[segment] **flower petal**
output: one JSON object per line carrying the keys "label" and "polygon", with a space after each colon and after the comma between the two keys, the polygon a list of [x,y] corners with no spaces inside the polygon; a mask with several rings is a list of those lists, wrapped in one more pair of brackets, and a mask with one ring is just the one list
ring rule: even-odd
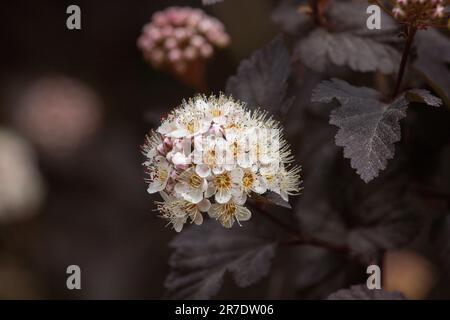
{"label": "flower petal", "polygon": [[239,206],[236,211],[236,215],[235,216],[238,221],[248,221],[251,217],[251,211],[245,207],[243,206]]}
{"label": "flower petal", "polygon": [[195,169],[195,172],[202,178],[206,178],[211,174],[211,170],[209,166],[205,164],[198,164]]}
{"label": "flower petal", "polygon": [[195,106],[198,110],[203,111],[205,111],[209,109],[209,107],[208,103],[203,100],[204,99],[198,98],[195,102]]}
{"label": "flower petal", "polygon": [[189,135],[189,132],[183,128],[179,128],[167,134],[168,137],[179,138],[183,138]]}
{"label": "flower petal", "polygon": [[203,198],[203,192],[201,189],[193,188],[188,188],[190,189],[186,192],[182,193],[182,196],[185,200],[195,204],[199,203]]}
{"label": "flower petal", "polygon": [[188,188],[187,184],[182,182],[177,182],[179,183],[176,183],[174,188],[175,192],[181,195],[182,194],[187,192]]}
{"label": "flower petal", "polygon": [[226,116],[222,115],[222,116],[215,117],[213,118],[213,122],[220,125],[224,125],[225,124],[227,119]]}
{"label": "flower petal", "polygon": [[215,218],[217,219],[219,215],[220,209],[220,205],[215,203],[213,204],[212,204],[207,213],[211,218]]}
{"label": "flower petal", "polygon": [[196,225],[201,225],[203,222],[203,215],[199,212],[197,212],[193,218],[192,222],[193,221]]}
{"label": "flower petal", "polygon": [[191,159],[180,152],[178,152],[172,157],[172,161],[175,166],[182,165],[186,165],[191,163]]}
{"label": "flower petal", "polygon": [[215,199],[217,203],[223,204],[228,202],[231,198],[232,194],[230,189],[220,189],[216,192],[215,197]]}
{"label": "flower petal", "polygon": [[229,217],[225,218],[219,219],[222,225],[226,228],[232,228],[235,219],[232,217]]}
{"label": "flower petal", "polygon": [[165,183],[163,183],[159,180],[155,180],[151,182],[150,183],[148,187],[147,192],[151,194],[162,191],[165,187]]}
{"label": "flower petal", "polygon": [[214,183],[210,182],[207,187],[207,189],[205,193],[205,198],[208,198],[215,194],[217,189],[216,188],[213,184]]}
{"label": "flower petal", "polygon": [[254,182],[252,187],[252,191],[256,192],[254,193],[262,194],[266,192],[267,191],[267,187],[266,187],[264,182],[262,178],[260,177],[258,177]]}
{"label": "flower petal", "polygon": [[210,209],[211,205],[211,203],[208,199],[204,199],[197,204],[198,209],[202,212],[206,212]]}
{"label": "flower petal", "polygon": [[219,175],[217,174],[221,174],[226,171],[225,170],[224,168],[219,166],[215,166],[212,171],[213,171],[214,174]]}
{"label": "flower petal", "polygon": [[233,201],[238,205],[242,205],[246,202],[247,198],[247,197],[246,193],[242,192],[238,193],[240,194],[233,194]]}
{"label": "flower petal", "polygon": [[177,217],[172,220],[173,228],[174,228],[176,232],[181,232],[181,231],[183,228],[185,221],[186,223],[186,219],[184,216],[183,218]]}
{"label": "flower petal", "polygon": [[236,168],[232,170],[231,169],[230,175],[232,179],[233,182],[238,184],[242,183],[242,181],[244,174],[243,170],[240,168]]}
{"label": "flower petal", "polygon": [[169,133],[174,130],[175,130],[175,126],[173,122],[167,121],[165,121],[156,131],[161,134],[164,135],[168,134]]}

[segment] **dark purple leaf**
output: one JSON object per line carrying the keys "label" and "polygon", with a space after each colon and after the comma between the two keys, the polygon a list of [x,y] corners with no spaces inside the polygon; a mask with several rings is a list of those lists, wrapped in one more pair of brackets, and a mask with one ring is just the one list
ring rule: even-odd
{"label": "dark purple leaf", "polygon": [[424,103],[430,106],[438,107],[442,105],[442,100],[439,98],[431,94],[428,90],[422,89],[412,89],[407,92],[407,97],[409,101],[416,102]]}
{"label": "dark purple leaf", "polygon": [[353,71],[366,72],[379,71],[386,74],[396,72],[400,61],[400,54],[393,44],[398,41],[396,34],[397,26],[389,16],[383,13],[381,20],[382,30],[369,30],[366,25],[368,16],[366,12],[367,3],[357,3],[350,1],[336,1],[331,4],[327,13],[328,17],[327,22],[329,26],[318,26],[305,37],[301,36],[294,49],[294,57],[299,58],[302,63],[317,72],[324,72],[332,66],[349,66]]}
{"label": "dark purple leaf", "polygon": [[342,106],[332,111],[330,118],[330,123],[339,127],[339,131],[336,135],[336,145],[344,147],[344,157],[351,160],[351,165],[366,183],[378,176],[379,171],[386,168],[387,160],[393,158],[395,152],[394,143],[401,139],[399,121],[405,117],[408,102],[403,95],[390,103],[380,102],[380,93],[370,88],[352,86],[346,82],[338,79],[333,79],[329,81],[323,81],[313,92],[312,101],[321,102],[330,102],[334,99],[338,100]]}
{"label": "dark purple leaf", "polygon": [[425,31],[419,31],[416,37],[417,53],[417,59],[414,64],[414,66],[425,78],[431,87],[445,100],[447,105],[450,106],[450,71],[449,67],[450,59],[450,39],[442,34],[438,31],[430,29]]}
{"label": "dark purple leaf", "polygon": [[278,36],[265,47],[255,52],[248,60],[244,60],[240,65],[238,69],[237,75],[230,77],[227,83],[226,92],[243,101],[251,108],[261,107],[267,110],[279,110],[285,107],[286,103],[292,103],[292,99],[286,99],[287,83],[288,78],[291,72],[291,62],[289,53],[284,45],[282,37]]}
{"label": "dark purple leaf", "polygon": [[276,247],[276,243],[260,237],[257,234],[256,228],[253,228],[251,223],[247,223],[245,227],[237,226],[231,229],[224,228],[217,221],[209,220],[204,223],[200,229],[193,227],[176,236],[170,245],[175,251],[170,258],[169,262],[171,270],[165,282],[165,286],[169,291],[171,297],[177,299],[208,299],[217,294],[221,287],[226,272],[231,273],[238,286],[245,287],[255,283],[267,275]]}

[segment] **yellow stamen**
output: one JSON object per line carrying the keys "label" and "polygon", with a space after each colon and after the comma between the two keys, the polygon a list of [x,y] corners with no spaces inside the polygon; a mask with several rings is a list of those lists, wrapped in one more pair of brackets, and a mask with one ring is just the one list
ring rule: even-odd
{"label": "yellow stamen", "polygon": [[212,166],[214,166],[216,163],[216,154],[214,149],[213,149],[206,151],[204,155],[204,160],[205,164]]}
{"label": "yellow stamen", "polygon": [[242,181],[243,185],[245,189],[248,189],[252,187],[255,180],[253,173],[249,172],[245,172]]}
{"label": "yellow stamen", "polygon": [[201,178],[196,174],[192,174],[190,178],[189,179],[189,183],[192,187],[197,188],[199,188],[201,186],[202,182],[202,178]]}
{"label": "yellow stamen", "polygon": [[197,125],[195,121],[193,120],[191,120],[186,126],[188,131],[191,133],[195,133],[197,128]]}
{"label": "yellow stamen", "polygon": [[222,115],[222,110],[219,109],[219,108],[215,108],[211,110],[211,114],[215,117],[218,117]]}
{"label": "yellow stamen", "polygon": [[159,179],[163,181],[165,181],[167,179],[168,175],[168,170],[166,169],[159,169],[157,174],[158,178]]}
{"label": "yellow stamen", "polygon": [[214,178],[214,185],[219,189],[229,189],[231,186],[231,179],[230,175],[226,172],[225,173],[218,175]]}
{"label": "yellow stamen", "polygon": [[229,225],[232,219],[233,220],[234,219],[237,209],[237,207],[235,203],[230,202],[221,206],[219,214],[219,219],[221,223],[225,225]]}

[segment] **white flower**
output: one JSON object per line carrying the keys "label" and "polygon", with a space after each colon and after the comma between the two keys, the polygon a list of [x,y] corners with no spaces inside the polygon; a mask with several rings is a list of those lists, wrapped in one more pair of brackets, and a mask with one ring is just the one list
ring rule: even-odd
{"label": "white flower", "polygon": [[220,204],[227,203],[231,198],[234,195],[238,196],[242,193],[239,186],[241,176],[240,173],[241,169],[237,168],[230,171],[224,171],[223,173],[215,175],[208,184],[208,188],[206,193],[206,197],[211,197],[209,196],[215,195],[215,201]]}
{"label": "white flower", "polygon": [[174,165],[176,167],[182,166],[183,167],[187,166],[192,163],[192,158],[190,154],[187,152],[191,152],[186,150],[190,148],[190,141],[186,139],[174,139],[171,147],[172,147],[170,151],[167,152],[166,156],[167,160],[171,161]]}
{"label": "white flower", "polygon": [[208,211],[208,215],[212,218],[216,219],[226,228],[231,228],[236,220],[239,225],[241,221],[248,221],[251,217],[251,211],[242,205],[246,200],[237,200],[233,198],[233,199],[226,203],[222,204],[218,203],[212,204],[210,209]]}
{"label": "white flower", "polygon": [[158,146],[160,146],[163,142],[161,136],[152,131],[146,138],[146,142],[143,147],[142,150],[143,155],[147,157],[147,161],[144,165],[149,165],[154,158],[158,155]]}
{"label": "white flower", "polygon": [[279,128],[270,127],[269,129],[265,128],[261,128],[257,130],[255,134],[258,135],[256,144],[254,144],[256,149],[256,155],[260,163],[260,166],[267,166],[278,169],[282,163],[287,163],[292,162],[293,158],[289,146],[283,137]]}
{"label": "white flower", "polygon": [[219,174],[224,172],[226,168],[230,168],[227,165],[227,144],[226,140],[221,137],[218,137],[214,135],[209,135],[204,138],[202,137],[195,138],[194,141],[193,162],[199,167],[199,175],[204,177],[208,177],[212,172],[215,174]]}
{"label": "white flower", "polygon": [[212,122],[219,125],[225,125],[227,121],[227,116],[229,112],[233,109],[233,103],[228,101],[228,102],[223,103],[219,102],[213,103],[212,104],[205,112],[206,118]]}
{"label": "white flower", "polygon": [[231,155],[233,161],[232,165],[236,164],[243,168],[249,168],[257,163],[257,154],[256,149],[257,142],[255,139],[254,130],[250,128],[244,131],[241,129],[234,128],[230,128],[225,130],[225,135],[227,143],[227,147]]}
{"label": "white flower", "polygon": [[206,212],[210,209],[211,205],[210,200],[204,199],[200,202],[198,204],[194,204],[184,200],[178,199],[176,197],[168,195],[164,192],[161,192],[161,195],[165,201],[158,203],[158,209],[162,214],[163,217],[169,220],[173,227],[179,233],[189,218],[191,222],[197,225],[201,225],[203,222],[203,217],[202,212]]}
{"label": "white flower", "polygon": [[168,119],[169,120],[165,120],[157,130],[157,132],[165,136],[166,136],[177,129],[176,124],[172,121]]}
{"label": "white flower", "polygon": [[164,130],[161,130],[166,136],[174,138],[190,138],[208,131],[211,123],[205,118],[205,114],[200,110],[194,106],[189,103],[185,102],[184,107],[175,115],[174,115],[165,121],[169,123],[164,123]]}
{"label": "white flower", "polygon": [[277,173],[279,172],[273,170],[269,168],[261,168],[260,171],[262,179],[264,186],[266,186],[267,190],[273,191],[274,192],[280,194],[280,192],[279,181]]}
{"label": "white flower", "polygon": [[242,170],[238,170],[235,174],[235,181],[238,181],[239,187],[240,185],[241,190],[247,194],[254,192],[258,194],[262,194],[266,192],[267,188],[265,183],[263,177],[255,172],[254,169],[246,169]]}
{"label": "white flower", "polygon": [[203,198],[203,194],[207,189],[208,184],[206,180],[198,175],[193,169],[189,169],[181,174],[178,178],[178,182],[175,186],[175,192],[181,196],[185,200],[195,204],[201,202]]}
{"label": "white flower", "polygon": [[190,157],[183,154],[183,152],[176,152],[172,157],[172,161],[175,166],[185,166],[190,164],[191,163],[191,159]]}
{"label": "white flower", "polygon": [[192,118],[188,120],[182,121],[178,121],[174,124],[176,129],[169,133],[168,134],[169,137],[177,138],[190,137],[200,134],[205,133],[209,128],[209,124],[201,119]]}
{"label": "white flower", "polygon": [[283,168],[280,172],[279,179],[278,177],[279,183],[279,188],[280,196],[286,201],[288,201],[288,195],[298,195],[301,189],[299,186],[300,174],[301,168],[296,166],[293,167],[288,169]]}
{"label": "white flower", "polygon": [[170,176],[171,166],[165,158],[161,156],[157,156],[151,164],[149,168],[150,172],[150,181],[149,186],[147,190],[150,194],[162,191],[166,188]]}

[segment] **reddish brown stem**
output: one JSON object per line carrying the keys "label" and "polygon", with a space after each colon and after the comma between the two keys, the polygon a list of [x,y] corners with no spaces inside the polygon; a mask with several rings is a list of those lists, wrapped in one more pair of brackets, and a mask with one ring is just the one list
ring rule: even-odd
{"label": "reddish brown stem", "polygon": [[206,61],[202,60],[198,60],[192,62],[188,65],[186,70],[182,73],[174,71],[174,74],[179,81],[183,84],[191,88],[196,90],[200,93],[208,93],[207,76],[207,66]]}
{"label": "reddish brown stem", "polygon": [[395,89],[393,94],[393,98],[395,98],[398,94],[400,90],[401,85],[406,68],[406,66],[409,55],[414,39],[417,29],[414,27],[407,26],[406,28],[406,32],[407,36],[406,43],[403,52],[399,70],[397,77],[397,79]]}
{"label": "reddish brown stem", "polygon": [[325,28],[326,24],[326,20],[321,9],[320,3],[318,3],[322,0],[309,0],[309,6],[311,7],[313,18],[317,25],[324,26]]}

